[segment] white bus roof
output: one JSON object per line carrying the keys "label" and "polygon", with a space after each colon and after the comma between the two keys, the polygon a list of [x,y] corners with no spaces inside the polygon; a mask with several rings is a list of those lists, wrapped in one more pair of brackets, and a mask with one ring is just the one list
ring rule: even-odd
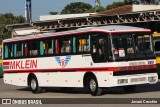
{"label": "white bus roof", "polygon": [[52,32],[44,33],[35,35],[31,34],[33,35],[23,36],[21,36],[17,37],[4,40],[3,42],[15,41],[22,40],[30,39],[39,38],[51,36],[65,35],[65,34],[67,35],[68,34],[81,33],[89,31],[101,31],[110,33],[117,32],[148,32],[152,30],[136,27],[127,26],[119,25],[109,25],[107,26],[103,26],[89,27],[79,28],[75,30],[64,31],[60,32]]}

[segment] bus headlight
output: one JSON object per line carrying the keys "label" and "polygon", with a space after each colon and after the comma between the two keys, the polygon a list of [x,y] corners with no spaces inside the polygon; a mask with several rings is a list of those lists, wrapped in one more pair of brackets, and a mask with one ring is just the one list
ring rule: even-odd
{"label": "bus headlight", "polygon": [[155,76],[151,76],[153,77],[148,77],[149,84],[150,83],[156,83],[157,79],[157,77]]}
{"label": "bus headlight", "polygon": [[118,79],[117,83],[118,81],[118,84],[121,84],[128,83],[128,79]]}

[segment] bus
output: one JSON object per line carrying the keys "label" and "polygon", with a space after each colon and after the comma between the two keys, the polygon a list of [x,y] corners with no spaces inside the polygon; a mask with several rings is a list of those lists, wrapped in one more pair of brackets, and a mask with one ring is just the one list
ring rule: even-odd
{"label": "bus", "polygon": [[[32,35],[12,38],[3,40],[3,61],[4,83],[19,86],[26,86],[30,87],[33,93],[39,93],[44,91],[48,87],[75,88],[83,88],[88,89],[88,92],[93,96],[97,96],[102,94],[104,88],[111,87],[123,87],[125,92],[133,92],[136,90],[136,86],[142,84],[153,84],[157,83],[158,79],[157,71],[156,58],[154,54],[153,43],[153,38],[151,30],[142,28],[128,26],[118,25],[110,25],[108,26],[104,26],[88,27],[80,28],[73,30],[57,32],[50,32],[36,35]],[[147,37],[149,38],[149,42],[146,46],[145,42]]]}
{"label": "bus", "polygon": [[0,78],[3,77],[3,73],[2,64],[2,45],[0,45]]}

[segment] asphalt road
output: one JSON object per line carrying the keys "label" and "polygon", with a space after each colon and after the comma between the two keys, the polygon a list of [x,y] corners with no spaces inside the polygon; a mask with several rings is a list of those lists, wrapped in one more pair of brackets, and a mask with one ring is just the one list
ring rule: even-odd
{"label": "asphalt road", "polygon": [[[149,98],[160,98],[160,83],[159,83],[152,85],[141,85],[137,86],[137,90],[133,93],[125,93],[121,87],[111,88],[109,88],[105,89],[103,95],[94,97],[89,94],[88,93],[86,90],[77,88],[73,89],[72,91],[66,92],[61,91],[59,88],[48,88],[48,91],[44,93],[37,94],[33,94],[30,90],[29,88],[25,87],[21,87],[5,84],[4,85],[3,80],[4,79],[0,78],[0,98],[55,98],[53,99],[62,98],[75,98],[87,98],[87,100],[90,98],[120,98],[115,100],[120,100],[124,98],[128,99],[129,98],[138,98],[142,99]],[[56,107],[60,107],[64,106],[67,107],[67,106],[71,107],[75,105],[75,104],[67,105],[69,104],[63,104],[60,106],[61,105],[56,105]],[[92,107],[100,107],[102,106],[107,107],[103,104],[93,104]],[[112,104],[109,106],[116,106],[121,107],[121,106],[125,107],[123,106],[125,105],[118,104],[114,105]],[[145,103],[145,107],[147,106],[149,107],[150,105],[151,104],[147,105]],[[153,105],[158,107],[160,105]],[[86,107],[88,107],[88,104],[86,104]],[[83,105],[81,104],[79,106],[80,107]],[[133,105],[133,104],[129,106],[132,107]],[[126,107],[128,105],[126,104],[125,104]],[[77,106],[79,105],[76,105]]]}

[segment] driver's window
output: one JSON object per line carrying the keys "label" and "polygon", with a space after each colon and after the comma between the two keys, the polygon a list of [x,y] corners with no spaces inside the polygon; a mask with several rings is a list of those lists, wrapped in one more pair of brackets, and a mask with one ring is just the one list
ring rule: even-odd
{"label": "driver's window", "polygon": [[107,59],[107,51],[108,53],[107,48],[108,50],[107,45],[108,47],[107,42],[107,37],[106,36],[96,35],[97,36],[92,36],[92,58],[95,63],[100,62],[105,62]]}

